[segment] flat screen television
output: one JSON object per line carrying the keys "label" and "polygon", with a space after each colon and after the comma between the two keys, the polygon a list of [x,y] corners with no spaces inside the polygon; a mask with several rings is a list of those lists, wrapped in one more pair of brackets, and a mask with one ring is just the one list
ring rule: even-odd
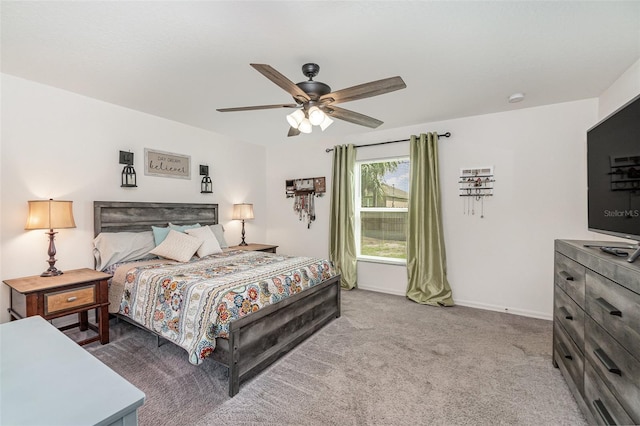
{"label": "flat screen television", "polygon": [[[588,228],[592,231],[629,239],[640,242],[640,95],[587,131],[588,212]],[[640,254],[640,243],[634,246],[625,247],[636,249],[627,259],[632,263]]]}

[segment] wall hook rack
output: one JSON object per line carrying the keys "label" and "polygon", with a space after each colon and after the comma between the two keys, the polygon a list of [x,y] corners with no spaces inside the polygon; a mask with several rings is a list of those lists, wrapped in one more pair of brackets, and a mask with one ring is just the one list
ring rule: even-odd
{"label": "wall hook rack", "polygon": [[287,198],[294,198],[293,210],[298,216],[300,221],[306,220],[308,230],[312,222],[316,219],[315,208],[315,198],[323,196],[326,191],[326,181],[325,177],[317,177],[313,178],[306,178],[287,180],[285,182],[285,193]]}
{"label": "wall hook rack", "polygon": [[493,166],[488,167],[470,168],[464,168],[460,169],[459,186],[459,196],[463,197],[463,214],[468,215],[475,215],[475,207],[476,202],[480,202],[480,217],[484,219],[484,201],[485,197],[493,196],[494,184],[495,180]]}

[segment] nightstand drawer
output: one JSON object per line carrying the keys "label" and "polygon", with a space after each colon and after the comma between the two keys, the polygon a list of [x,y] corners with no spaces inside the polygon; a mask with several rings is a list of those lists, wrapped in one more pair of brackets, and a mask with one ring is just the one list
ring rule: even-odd
{"label": "nightstand drawer", "polygon": [[45,294],[45,313],[46,315],[86,305],[90,305],[96,303],[95,285],[91,285],[86,287],[52,293]]}

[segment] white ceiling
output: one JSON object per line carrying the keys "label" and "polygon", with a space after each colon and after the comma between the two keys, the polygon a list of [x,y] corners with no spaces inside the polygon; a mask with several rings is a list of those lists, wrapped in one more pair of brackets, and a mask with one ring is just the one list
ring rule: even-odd
{"label": "white ceiling", "polygon": [[[322,69],[315,79],[328,84],[335,90],[399,74],[407,84],[407,89],[339,105],[384,121],[379,130],[513,109],[597,97],[640,57],[640,1],[545,2],[539,1],[488,2],[355,1],[345,2],[315,1],[143,1],[139,2],[117,1],[1,1],[2,72],[24,78],[255,143],[268,145],[285,142],[288,126],[284,116],[292,110],[284,109],[221,113],[216,108],[293,102],[288,94],[249,66],[249,62],[269,64],[296,83],[305,80],[300,67],[307,62],[316,62]],[[294,140],[344,137],[368,132],[372,129],[337,120],[327,131],[297,136]],[[507,97],[515,92],[525,92],[526,100],[518,104],[508,104]]]}

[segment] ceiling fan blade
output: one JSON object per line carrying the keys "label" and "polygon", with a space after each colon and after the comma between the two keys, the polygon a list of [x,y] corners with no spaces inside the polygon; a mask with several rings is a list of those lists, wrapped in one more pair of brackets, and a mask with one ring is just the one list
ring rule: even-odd
{"label": "ceiling fan blade", "polygon": [[301,132],[297,129],[293,127],[290,127],[290,128],[287,135],[288,137],[295,136],[299,135]]}
{"label": "ceiling fan blade", "polygon": [[325,95],[320,98],[320,101],[328,99],[333,99],[332,103],[342,103],[379,95],[405,88],[406,88],[406,84],[401,77],[397,76],[366,83],[339,90]]}
{"label": "ceiling fan blade", "polygon": [[276,104],[274,105],[269,105],[251,106],[243,107],[225,108],[217,109],[218,112],[233,112],[237,111],[260,110],[264,109],[287,108],[295,108],[299,106],[296,104]]}
{"label": "ceiling fan blade", "polygon": [[372,128],[376,128],[382,124],[383,122],[374,118],[349,110],[342,108],[336,107],[332,105],[326,107],[325,111],[330,117],[339,119],[360,125]]}
{"label": "ceiling fan blade", "polygon": [[263,64],[249,64],[255,69],[277,85],[286,91],[297,100],[301,102],[305,102],[310,100],[309,96],[293,82],[269,65]]}

